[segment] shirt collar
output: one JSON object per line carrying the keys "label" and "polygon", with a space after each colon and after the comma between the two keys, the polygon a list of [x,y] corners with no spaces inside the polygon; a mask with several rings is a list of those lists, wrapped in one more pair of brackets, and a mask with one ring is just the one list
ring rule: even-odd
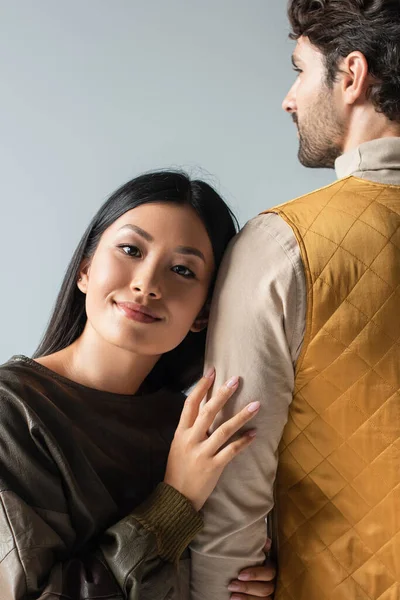
{"label": "shirt collar", "polygon": [[400,185],[400,137],[388,137],[374,140],[361,144],[360,146],[344,154],[337,159],[335,163],[336,174],[338,178],[342,178],[350,176],[350,175],[375,182],[396,185]]}

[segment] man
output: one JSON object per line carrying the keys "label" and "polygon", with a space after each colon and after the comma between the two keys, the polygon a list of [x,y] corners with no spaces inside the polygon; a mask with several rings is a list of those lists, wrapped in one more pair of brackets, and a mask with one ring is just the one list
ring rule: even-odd
{"label": "man", "polygon": [[[281,600],[398,600],[400,596],[400,80],[400,2],[396,0],[291,0],[288,6],[293,38],[298,42],[292,58],[297,78],[282,105],[298,126],[299,158],[305,167],[336,167],[338,182],[267,212],[250,221],[230,247],[217,285],[211,319],[207,363],[216,367],[218,384],[231,375],[242,375],[242,385],[222,419],[251,400],[261,399],[263,404],[255,425],[259,431],[254,446],[228,468],[204,510],[206,527],[192,546],[192,599],[227,600],[226,580],[247,565],[263,561],[262,548],[265,537],[265,518],[272,508],[275,482],[277,537],[274,541],[279,569],[276,597]],[[247,586],[244,577],[231,598],[242,598]]]}

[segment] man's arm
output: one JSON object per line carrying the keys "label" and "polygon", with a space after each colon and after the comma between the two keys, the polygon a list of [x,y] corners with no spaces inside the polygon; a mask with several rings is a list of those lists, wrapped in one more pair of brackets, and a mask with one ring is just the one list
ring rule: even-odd
{"label": "man's arm", "polygon": [[299,354],[304,335],[306,303],[306,286],[299,248],[291,228],[276,214],[266,214],[255,218],[242,230],[228,250],[219,275],[211,312],[206,360],[207,366],[216,366],[216,387],[231,376],[238,375],[243,379],[240,388],[221,415],[221,420],[225,420],[250,401],[261,400],[262,407],[254,422],[258,432],[256,440],[248,450],[236,459],[225,470],[216,489],[204,507],[205,527],[192,544],[192,600],[222,600],[230,598],[226,586],[243,568],[264,562],[263,552],[266,536],[265,518],[273,506],[273,486],[277,467],[278,447],[287,418],[294,385],[294,366]]}

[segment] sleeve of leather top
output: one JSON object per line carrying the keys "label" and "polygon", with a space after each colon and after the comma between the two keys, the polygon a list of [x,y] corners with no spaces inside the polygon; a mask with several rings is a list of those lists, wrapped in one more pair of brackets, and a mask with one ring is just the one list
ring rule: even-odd
{"label": "sleeve of leather top", "polygon": [[[111,600],[163,600],[170,596],[178,558],[202,525],[202,520],[186,498],[166,484],[160,484],[149,499],[131,514],[108,529],[98,537],[83,544],[79,545],[79,530],[75,532],[57,468],[41,437],[39,425],[31,420],[31,416],[17,400],[0,391],[0,597],[4,600],[86,600],[94,599]],[[60,500],[65,503],[65,511],[53,509],[60,506]],[[32,489],[37,502],[32,506]]]}
{"label": "sleeve of leather top", "polygon": [[265,518],[273,506],[273,488],[277,465],[277,450],[288,415],[294,384],[294,368],[304,336],[306,301],[306,287],[299,247],[290,227],[277,215],[267,214],[257,217],[248,223],[229,248],[219,275],[211,312],[206,358],[207,367],[213,365],[216,369],[216,388],[231,376],[237,375],[242,378],[239,389],[222,412],[220,421],[228,418],[251,401],[261,400],[261,410],[249,426],[257,428],[257,436],[251,447],[233,460],[225,470],[214,492],[203,508],[204,528],[191,544],[192,556],[191,592],[193,600],[227,600],[230,596],[227,585],[243,568],[263,563],[265,557],[262,550],[266,540]]}

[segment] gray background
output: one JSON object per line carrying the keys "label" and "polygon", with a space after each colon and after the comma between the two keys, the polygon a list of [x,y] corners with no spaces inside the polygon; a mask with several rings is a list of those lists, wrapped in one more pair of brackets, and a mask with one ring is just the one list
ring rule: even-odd
{"label": "gray background", "polygon": [[285,0],[74,0],[55,2],[51,0],[0,0],[1,92],[0,96],[1,210],[0,262],[1,276],[0,313],[0,363],[14,353],[32,353],[44,329],[68,260],[93,213],[111,191],[141,171],[164,167],[183,167],[214,184],[238,215],[241,223],[264,209],[334,180],[333,171],[308,171],[297,163],[297,139],[292,121],[281,109],[281,102],[294,77],[289,61],[293,45],[288,39]]}

